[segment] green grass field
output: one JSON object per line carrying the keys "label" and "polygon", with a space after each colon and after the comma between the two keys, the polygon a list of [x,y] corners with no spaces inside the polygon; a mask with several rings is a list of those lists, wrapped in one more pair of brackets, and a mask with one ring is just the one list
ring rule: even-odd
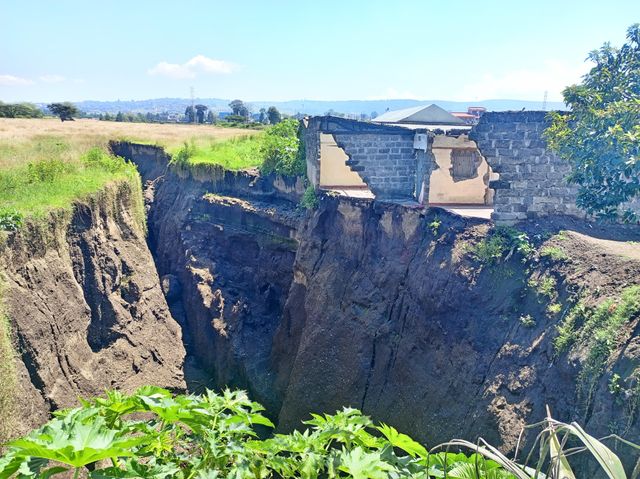
{"label": "green grass field", "polygon": [[220,165],[226,169],[236,171],[260,166],[263,160],[260,151],[261,142],[263,133],[257,133],[255,134],[247,135],[223,140],[206,142],[201,139],[198,141],[192,141],[186,146],[169,148],[168,152],[175,156],[186,149],[190,150],[188,160],[189,164],[195,165],[204,164],[215,164]]}
{"label": "green grass field", "polygon": [[108,153],[108,141],[129,137],[130,141],[162,145],[181,166],[218,165],[232,171],[269,166],[266,171],[287,174],[300,174],[304,169],[296,162],[298,145],[296,120],[288,120],[262,131],[250,132],[246,130],[189,125],[117,124],[111,122],[83,121],[62,124],[48,119],[1,119],[0,124],[0,230],[10,231],[19,228],[27,218],[44,218],[51,210],[70,209],[75,201],[84,199],[97,192],[110,182],[126,180],[140,182],[135,166]]}
{"label": "green grass field", "polygon": [[23,218],[30,217],[41,218],[54,209],[69,209],[75,200],[84,198],[98,191],[108,182],[128,179],[134,181],[137,177],[137,170],[133,165],[109,155],[106,150],[96,147],[83,152],[75,148],[70,142],[60,138],[40,137],[31,141],[12,146],[3,145],[0,154],[11,154],[31,159],[31,161],[17,162],[0,170],[0,216],[16,215]]}
{"label": "green grass field", "polygon": [[71,123],[48,119],[0,119],[0,230],[14,230],[28,218],[44,218],[51,210],[70,209],[75,201],[85,199],[101,190],[107,183],[126,180],[139,182],[135,166],[108,155],[108,141],[128,138],[132,141],[162,145],[170,151],[175,151],[187,141],[196,145],[198,154],[193,158],[194,163],[218,163],[229,169],[240,169],[257,165],[259,161],[254,153],[257,149],[257,140],[245,130],[189,125],[130,124],[81,120]]}

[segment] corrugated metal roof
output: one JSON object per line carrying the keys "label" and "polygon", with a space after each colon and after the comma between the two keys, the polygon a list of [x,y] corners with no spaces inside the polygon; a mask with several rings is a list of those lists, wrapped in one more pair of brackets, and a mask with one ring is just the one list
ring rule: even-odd
{"label": "corrugated metal roof", "polygon": [[372,120],[373,122],[384,123],[396,123],[400,124],[404,123],[430,125],[465,125],[464,121],[454,116],[437,105],[433,104],[429,106],[421,106],[386,112]]}
{"label": "corrugated metal roof", "polygon": [[459,130],[464,131],[472,129],[472,126],[467,124],[446,125],[442,124],[426,124],[404,123],[398,123],[397,126],[413,130],[419,130],[419,129],[432,131],[435,130],[444,130],[442,131]]}

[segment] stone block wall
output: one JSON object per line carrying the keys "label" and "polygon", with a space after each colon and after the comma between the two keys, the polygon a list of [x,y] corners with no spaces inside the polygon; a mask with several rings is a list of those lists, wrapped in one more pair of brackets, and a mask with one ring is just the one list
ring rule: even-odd
{"label": "stone block wall", "polygon": [[352,171],[357,172],[378,199],[412,199],[428,198],[428,190],[424,196],[423,188],[428,188],[428,181],[433,164],[431,153],[413,149],[415,131],[400,127],[381,125],[335,117],[325,117],[313,117],[308,120],[305,138],[307,153],[307,167],[309,179],[317,185],[319,181],[320,158],[319,133],[332,134],[337,144],[349,157],[346,163]]}
{"label": "stone block wall", "polygon": [[551,215],[568,215],[584,218],[586,214],[576,207],[577,187],[567,184],[566,178],[570,172],[570,165],[548,149],[542,134],[549,124],[544,111],[524,111],[522,112],[489,112],[484,114],[468,136],[474,141],[494,172],[499,174],[499,180],[491,182],[489,186],[495,190],[493,220],[505,223]]}

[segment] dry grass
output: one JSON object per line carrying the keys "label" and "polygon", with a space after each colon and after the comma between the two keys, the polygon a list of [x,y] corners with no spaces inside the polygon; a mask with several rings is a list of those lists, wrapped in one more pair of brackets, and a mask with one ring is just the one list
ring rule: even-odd
{"label": "dry grass", "polygon": [[[217,127],[209,125],[159,124],[109,122],[86,119],[63,123],[56,119],[10,119],[0,118],[0,168],[16,166],[42,159],[34,149],[25,146],[35,140],[46,138],[58,138],[70,146],[64,154],[71,159],[96,146],[104,146],[110,140],[126,139],[139,142],[155,144],[171,149],[178,147],[186,141],[193,141],[197,143],[208,143],[247,135],[250,131],[243,129]],[[44,155],[50,154],[45,150]]]}

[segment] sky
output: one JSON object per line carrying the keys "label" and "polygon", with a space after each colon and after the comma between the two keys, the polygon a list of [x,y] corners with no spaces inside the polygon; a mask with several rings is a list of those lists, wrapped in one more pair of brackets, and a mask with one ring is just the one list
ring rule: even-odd
{"label": "sky", "polygon": [[624,41],[627,27],[640,20],[640,0],[469,1],[415,0],[235,0],[231,1],[61,0],[0,0],[0,101],[28,101],[135,100],[166,97],[188,98],[192,86],[196,97],[275,101],[300,99],[331,100],[408,98],[471,101],[494,99],[541,100],[548,91],[548,101],[560,101],[563,87],[578,82],[589,67],[585,56],[608,40],[619,47]]}

